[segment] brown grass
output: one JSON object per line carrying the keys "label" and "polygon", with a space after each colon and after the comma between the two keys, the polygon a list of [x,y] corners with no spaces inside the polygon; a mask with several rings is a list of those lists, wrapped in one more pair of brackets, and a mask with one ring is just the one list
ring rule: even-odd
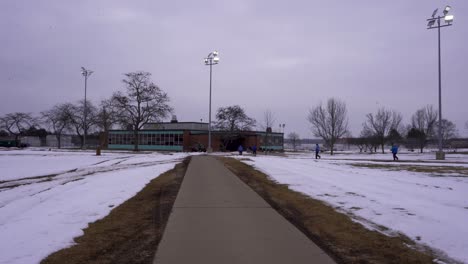
{"label": "brown grass", "polygon": [[162,236],[163,232],[188,164],[189,157],[184,162],[179,164],[173,169],[161,175],[146,185],[138,194],[119,206],[112,210],[108,216],[91,224],[84,231],[84,235],[74,239],[77,244],[71,247],[61,250],[50,255],[40,263],[46,264],[57,263],[65,263],[69,264],[80,263],[152,263],[159,242]]}
{"label": "brown grass", "polygon": [[360,224],[352,221],[349,216],[338,212],[332,207],[298,192],[290,190],[287,185],[275,183],[264,174],[241,162],[231,158],[219,158],[229,169],[267,201],[275,209],[323,249],[339,263],[431,263],[435,256],[429,249],[425,248],[423,252],[411,248],[419,247],[415,242],[402,235],[391,237],[378,232],[367,229]]}

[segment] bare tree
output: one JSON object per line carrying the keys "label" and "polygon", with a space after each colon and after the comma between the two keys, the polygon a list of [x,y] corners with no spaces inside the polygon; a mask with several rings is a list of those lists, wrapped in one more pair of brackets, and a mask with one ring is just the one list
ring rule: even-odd
{"label": "bare tree", "polygon": [[288,138],[290,142],[292,145],[294,151],[296,151],[297,146],[300,145],[300,138],[298,134],[294,132],[292,132],[288,134]]}
{"label": "bare tree", "polygon": [[74,111],[74,105],[69,103],[65,103],[56,105],[50,109],[41,113],[41,118],[46,125],[52,130],[57,140],[57,145],[60,150],[61,146],[61,139],[64,132],[72,127]]}
{"label": "bare tree", "polygon": [[388,110],[384,108],[380,108],[375,115],[371,113],[367,114],[367,119],[364,124],[364,130],[370,131],[372,134],[378,141],[384,154],[384,147],[392,130],[399,131],[402,119],[402,115],[396,111]]}
{"label": "bare tree", "polygon": [[347,143],[348,141],[348,144],[356,146],[359,148],[359,152],[361,153],[365,150],[366,146],[366,139],[362,137],[352,138],[348,138]]}
{"label": "bare tree", "polygon": [[276,121],[276,118],[274,114],[271,110],[266,110],[264,113],[264,117],[262,125],[263,130],[266,130],[268,128],[272,128],[274,125]]}
{"label": "bare tree", "polygon": [[235,106],[222,107],[217,110],[216,119],[217,119],[216,124],[216,128],[220,130],[230,131],[231,132],[236,131],[240,131],[249,130],[255,125],[256,121],[255,119],[248,117],[243,108],[238,105],[233,105]]}
{"label": "bare tree", "polygon": [[241,138],[241,134],[238,132],[242,131],[251,130],[252,127],[255,126],[256,120],[248,116],[245,112],[243,108],[238,105],[233,105],[235,106],[222,107],[217,110],[216,118],[217,120],[215,125],[216,129],[225,131],[228,133],[223,133],[222,139],[223,143],[223,148],[226,149],[233,148],[237,148],[237,146],[232,146],[232,143]]}
{"label": "bare tree", "polygon": [[309,111],[308,120],[312,126],[312,130],[315,136],[321,137],[325,142],[331,149],[331,155],[333,155],[334,150],[334,146],[337,140],[344,136],[348,131],[348,126],[347,111],[345,102],[341,101],[336,98],[329,98],[325,107],[321,102],[320,105]]}
{"label": "bare tree", "polygon": [[[449,120],[446,119],[442,119],[442,139],[445,145],[448,140],[458,137],[458,132],[454,123]],[[439,127],[437,126],[436,125],[435,130],[437,133],[438,134]]]}
{"label": "bare tree", "polygon": [[102,132],[108,132],[118,121],[117,114],[115,110],[112,106],[112,104],[111,100],[105,100],[101,101],[99,109],[96,114],[96,125],[98,129]]}
{"label": "bare tree", "polygon": [[270,146],[271,142],[271,137],[272,129],[276,120],[276,118],[272,111],[270,110],[266,110],[264,113],[264,118],[262,126],[263,130],[265,131],[264,144],[266,146],[266,150],[268,153],[268,146]]}
{"label": "bare tree", "polygon": [[134,150],[138,152],[139,138],[139,132],[143,127],[146,124],[150,122],[158,122],[167,117],[174,109],[168,104],[170,100],[167,94],[161,90],[158,86],[151,81],[151,73],[139,71],[124,74],[126,78],[122,80],[126,89],[126,93],[118,92],[114,93],[111,100],[114,108],[121,124],[125,126],[131,126],[134,135]]}
{"label": "bare tree", "polygon": [[417,138],[418,142],[418,146],[422,154],[423,150],[427,143],[427,140],[433,136],[434,131],[434,127],[436,123],[437,117],[437,112],[432,105],[427,105],[427,106],[416,111],[416,113],[412,115],[411,124],[412,128],[417,129],[412,131],[411,135]]}
{"label": "bare tree", "polygon": [[35,125],[36,120],[30,113],[17,112],[13,113],[10,113],[0,118],[0,128],[4,129],[11,135],[15,136],[15,141],[18,148],[19,139],[20,135],[24,133],[26,130]]}
{"label": "bare tree", "polygon": [[86,147],[84,145],[84,138],[83,136],[88,134],[90,130],[95,126],[96,120],[97,109],[91,101],[87,100],[86,105],[86,122],[84,122],[84,111],[85,105],[84,100],[80,100],[77,104],[72,104],[71,114],[70,112],[71,124],[76,134],[80,139],[80,148]]}
{"label": "bare tree", "polygon": [[0,137],[8,137],[9,135],[9,133],[5,130],[1,129],[3,130],[0,130]]}
{"label": "bare tree", "polygon": [[377,149],[380,145],[379,140],[375,135],[373,131],[372,131],[368,128],[364,126],[362,131],[361,132],[360,137],[363,141],[364,147],[366,151],[367,149],[370,153],[377,152]]}

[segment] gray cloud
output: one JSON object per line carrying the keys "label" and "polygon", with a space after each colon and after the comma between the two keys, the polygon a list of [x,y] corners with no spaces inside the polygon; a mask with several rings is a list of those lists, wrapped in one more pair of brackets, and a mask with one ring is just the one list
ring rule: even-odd
{"label": "gray cloud", "polygon": [[115,90],[122,89],[121,80],[125,72],[143,70],[153,73],[153,80],[170,95],[179,120],[208,120],[208,69],[202,62],[204,56],[214,49],[220,50],[221,62],[214,67],[213,108],[231,104],[241,104],[257,121],[262,121],[263,112],[268,108],[276,114],[278,123],[286,123],[286,132],[297,131],[303,137],[312,137],[305,119],[309,108],[332,96],[339,97],[347,102],[353,135],[358,135],[366,114],[382,106],[401,111],[407,123],[416,109],[427,104],[437,104],[437,33],[425,29],[425,20],[435,8],[451,3],[455,17],[454,27],[443,29],[443,116],[456,122],[460,132],[465,132],[463,125],[468,118],[468,111],[466,107],[467,90],[468,46],[468,4],[464,1],[402,1],[343,1],[154,1],[32,1],[20,0],[0,2],[0,33],[3,37],[0,52],[0,75],[2,96],[12,99],[0,103],[0,114],[16,111],[40,112],[59,102],[80,100],[83,96],[83,79],[79,71],[81,65],[96,71],[89,80],[89,96],[96,102],[110,96]]}

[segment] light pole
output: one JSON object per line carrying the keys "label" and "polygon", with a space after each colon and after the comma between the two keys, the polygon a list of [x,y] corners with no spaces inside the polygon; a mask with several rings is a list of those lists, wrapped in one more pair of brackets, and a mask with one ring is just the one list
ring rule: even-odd
{"label": "light pole", "polygon": [[212,76],[212,66],[218,64],[219,60],[218,53],[217,51],[213,51],[204,59],[205,65],[210,66],[210,80],[209,99],[209,116],[208,135],[208,145],[207,152],[212,152],[211,137],[211,106]]}
{"label": "light pole", "polygon": [[[439,96],[439,122],[438,127],[439,125],[438,134],[438,151],[436,154],[436,160],[445,160],[445,154],[442,147],[442,104],[441,99],[442,95],[441,90],[442,83],[441,82],[441,45],[440,28],[443,27],[451,26],[453,21],[454,16],[448,14],[452,7],[448,5],[443,9],[443,16],[437,15],[438,9],[434,10],[431,18],[427,19],[428,23],[427,25],[427,29],[433,29],[438,28],[438,74]],[[441,25],[441,19],[443,18],[446,24]]]}
{"label": "light pole", "polygon": [[284,130],[285,124],[279,124],[280,132],[280,133],[284,133]]}
{"label": "light pole", "polygon": [[84,106],[84,115],[83,128],[84,132],[83,139],[83,148],[86,148],[86,144],[87,128],[87,122],[86,124],[87,118],[87,80],[89,76],[93,73],[93,71],[85,69],[84,67],[81,67],[82,75],[84,76],[85,80],[85,87]]}

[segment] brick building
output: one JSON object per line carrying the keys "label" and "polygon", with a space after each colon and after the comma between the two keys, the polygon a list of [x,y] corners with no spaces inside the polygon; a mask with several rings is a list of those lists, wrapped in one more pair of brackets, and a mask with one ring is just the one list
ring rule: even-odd
{"label": "brick building", "polygon": [[[196,122],[169,122],[165,123],[148,123],[139,133],[139,150],[193,151],[205,150],[208,145],[208,123]],[[252,146],[256,145],[259,150],[267,149],[279,151],[283,151],[283,133],[254,131],[237,131],[233,133],[226,131],[212,131],[212,145],[213,151],[231,151],[236,150],[240,144],[246,149]],[[134,133],[130,130],[110,130],[105,137],[105,142],[104,147],[110,149],[134,149]]]}

